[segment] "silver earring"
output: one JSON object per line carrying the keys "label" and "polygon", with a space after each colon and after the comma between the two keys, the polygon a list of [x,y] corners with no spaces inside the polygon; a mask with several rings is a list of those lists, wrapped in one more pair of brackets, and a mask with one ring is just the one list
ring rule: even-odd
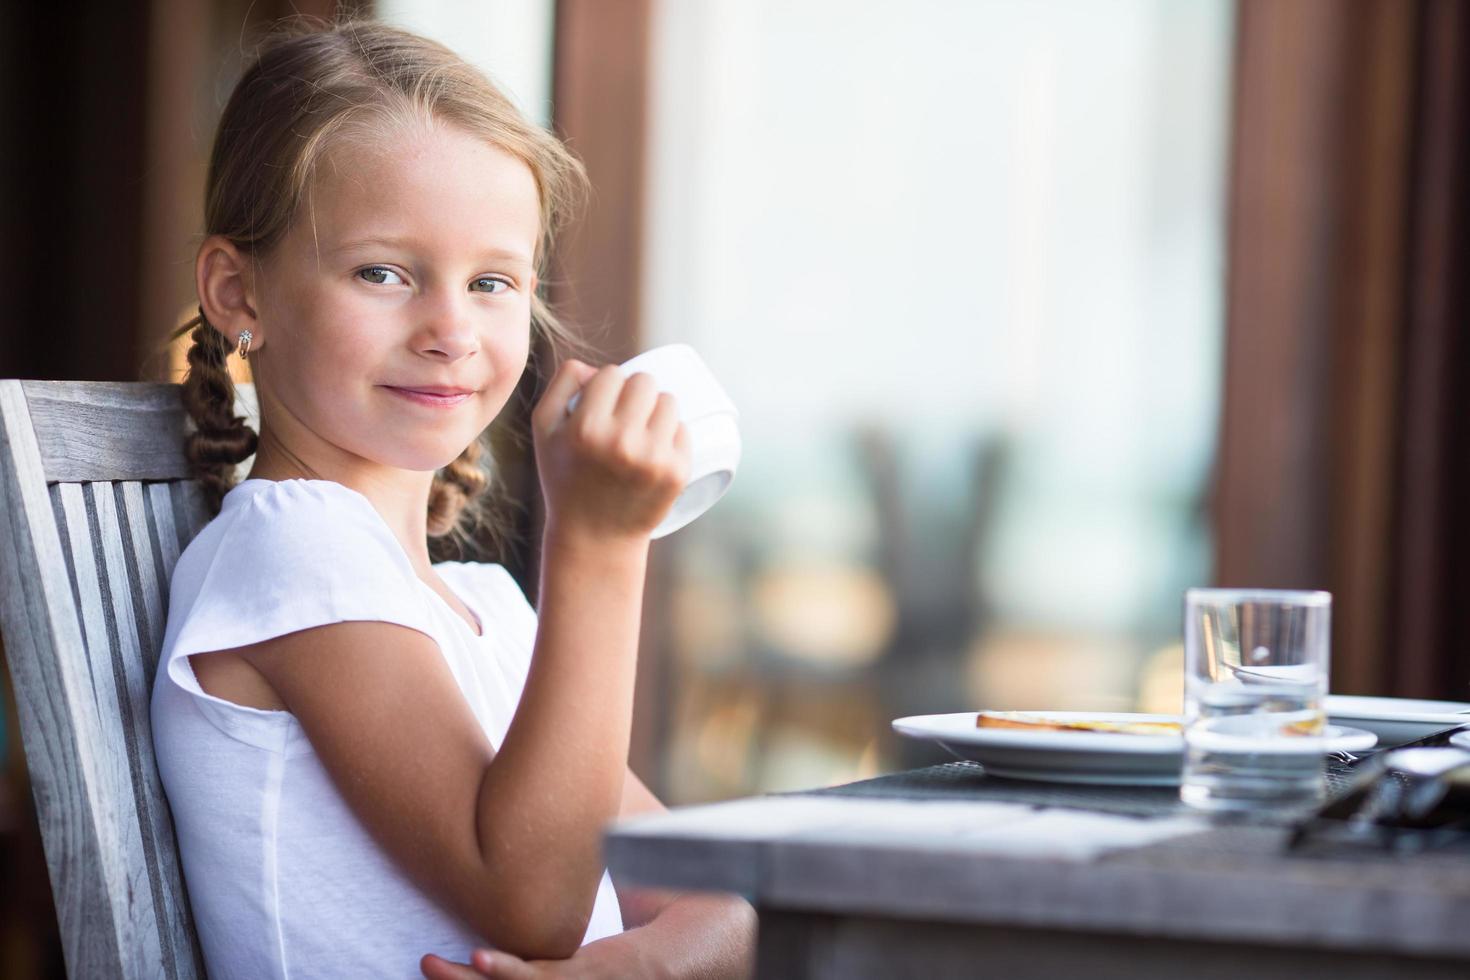
{"label": "silver earring", "polygon": [[247,359],[253,336],[252,332],[248,330],[240,332],[237,351],[242,360]]}

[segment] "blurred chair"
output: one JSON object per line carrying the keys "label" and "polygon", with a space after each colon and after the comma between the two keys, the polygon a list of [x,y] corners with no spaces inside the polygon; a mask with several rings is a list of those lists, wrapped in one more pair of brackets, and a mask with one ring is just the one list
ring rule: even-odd
{"label": "blurred chair", "polygon": [[[200,491],[188,478],[182,447],[189,423],[176,385],[0,380],[0,620],[68,972],[73,977],[188,978],[205,976],[175,840],[153,753],[149,701],[164,630],[169,577],[183,547],[209,518]],[[254,389],[243,388],[239,411],[252,416]]]}
{"label": "blurred chair", "polygon": [[[900,436],[891,430],[873,427],[856,433],[863,474],[875,510],[879,532],[877,566],[900,612],[895,627],[873,670],[883,718],[966,710],[974,707],[966,679],[971,649],[989,623],[979,564],[997,521],[999,490],[1009,468],[1011,447],[1003,435],[980,435],[955,447],[964,456],[963,485],[954,492],[963,507],[955,512],[934,512],[906,477]],[[891,765],[904,769],[950,759],[931,744],[884,734]]]}

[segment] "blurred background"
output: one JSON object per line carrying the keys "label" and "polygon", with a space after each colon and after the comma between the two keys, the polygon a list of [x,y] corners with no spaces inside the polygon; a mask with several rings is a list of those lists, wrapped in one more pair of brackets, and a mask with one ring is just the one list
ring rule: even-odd
{"label": "blurred background", "polygon": [[[1470,611],[1469,392],[1470,6],[1448,0],[911,0],[381,0],[348,8],[435,36],[483,68],[586,161],[596,191],[580,225],[560,243],[552,294],[607,361],[674,340],[697,347],[741,406],[745,459],[731,493],[701,521],[655,546],[640,667],[633,767],[672,804],[834,783],[941,760],[933,749],[891,736],[895,716],[980,708],[1178,710],[1182,590],[1200,584],[1325,588],[1335,593],[1333,691],[1470,700],[1465,614]],[[177,380],[166,334],[193,310],[192,270],[212,128],[253,40],[283,15],[341,16],[333,0],[81,0],[68,6],[18,5],[0,30],[0,269],[0,377]],[[56,972],[46,880],[9,691],[0,804],[0,974],[22,977]],[[519,407],[505,421],[504,474],[529,507],[503,560],[534,593],[537,492]]]}

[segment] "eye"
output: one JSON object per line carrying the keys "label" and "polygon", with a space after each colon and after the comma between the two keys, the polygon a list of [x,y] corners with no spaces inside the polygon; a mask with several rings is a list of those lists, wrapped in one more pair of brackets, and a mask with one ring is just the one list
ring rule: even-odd
{"label": "eye", "polygon": [[403,284],[402,278],[390,268],[379,266],[373,266],[361,270],[356,274],[365,281],[375,284]]}
{"label": "eye", "polygon": [[472,291],[477,291],[495,294],[511,288],[511,284],[504,279],[493,277],[479,277],[471,281],[470,287]]}

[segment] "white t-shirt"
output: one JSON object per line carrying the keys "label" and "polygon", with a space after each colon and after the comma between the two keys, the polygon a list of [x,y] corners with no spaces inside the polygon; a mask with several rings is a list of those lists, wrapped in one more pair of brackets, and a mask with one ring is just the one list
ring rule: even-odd
{"label": "white t-shirt", "polygon": [[[160,773],[171,807],[196,924],[211,980],[325,977],[419,977],[418,959],[430,951],[459,961],[484,940],[410,881],[372,840],[334,786],[293,714],[242,707],[203,692],[188,659],[191,654],[234,648],[311,627],[342,621],[384,621],[416,629],[435,640],[491,745],[499,749],[525,684],[536,628],[536,616],[510,575],[498,564],[440,563],[434,569],[483,625],[480,637],[440,596],[414,574],[406,553],[366,497],[335,482],[246,480],[226,495],[220,512],[183,551],[172,577],[167,627],[152,700],[153,735]],[[584,943],[622,931],[616,894],[604,872]]]}

